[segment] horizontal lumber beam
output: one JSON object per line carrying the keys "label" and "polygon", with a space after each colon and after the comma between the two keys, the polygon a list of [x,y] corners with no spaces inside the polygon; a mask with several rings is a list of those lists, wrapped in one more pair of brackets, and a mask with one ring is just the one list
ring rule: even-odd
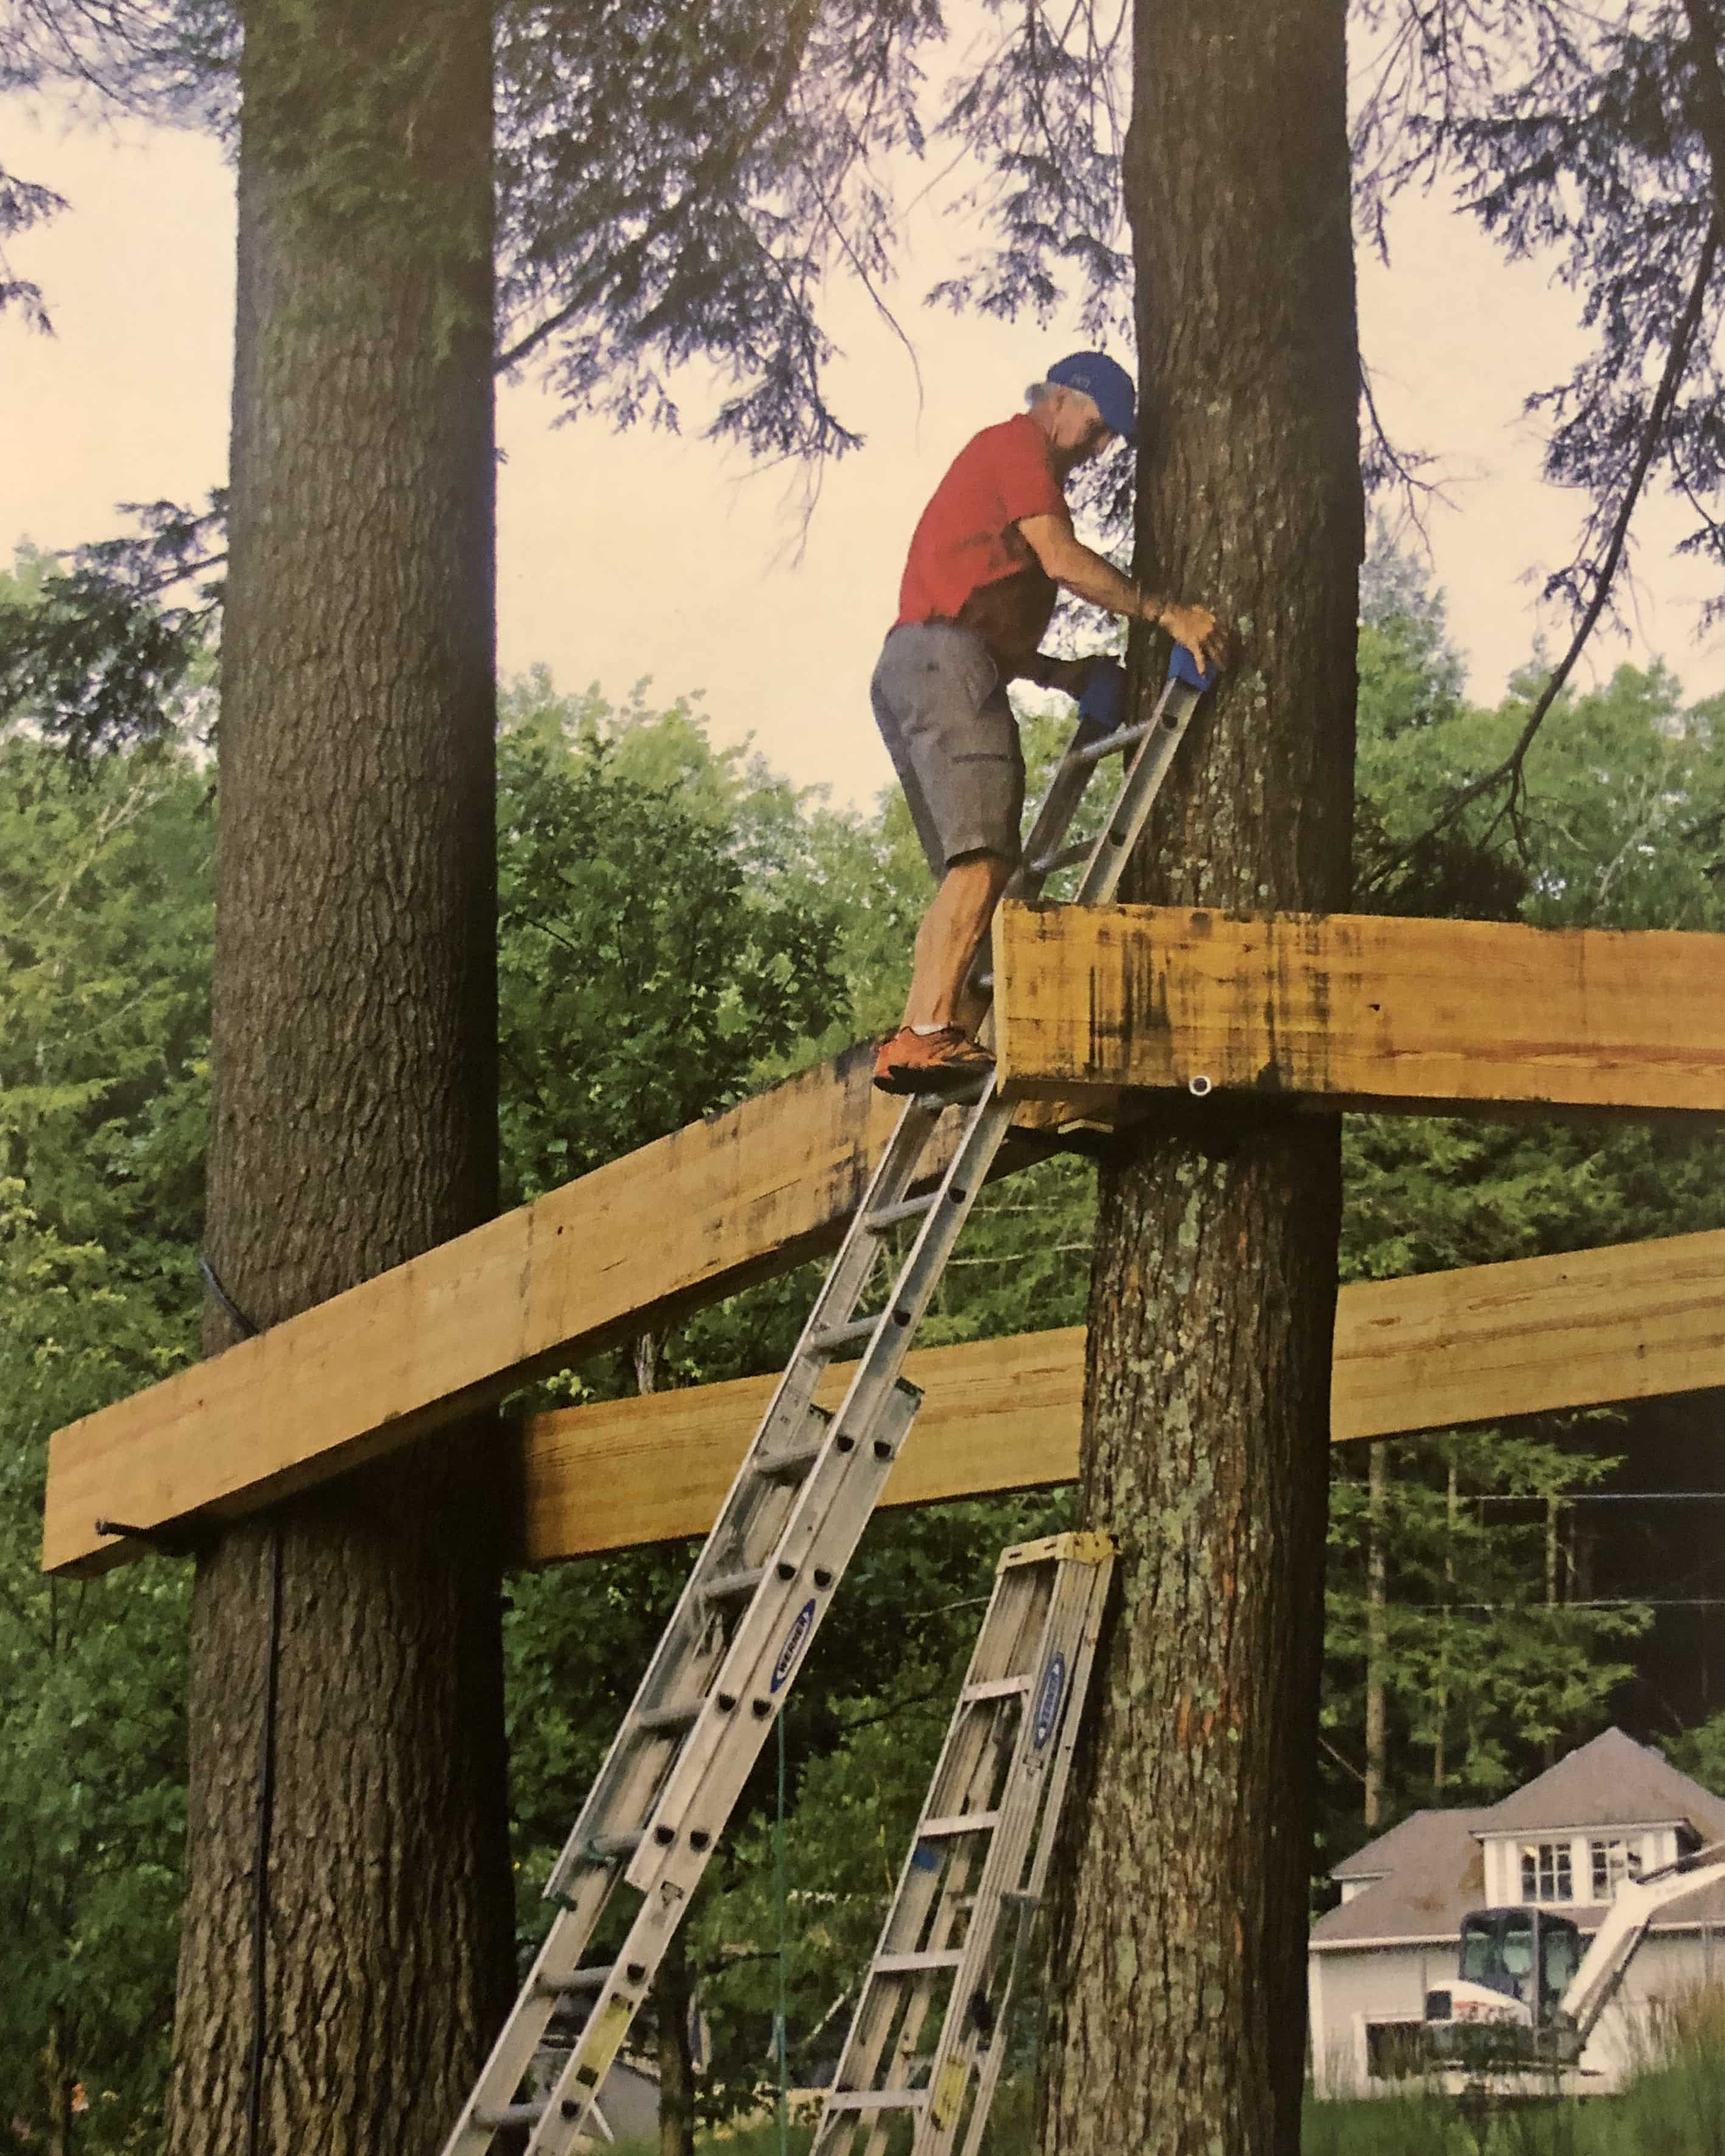
{"label": "horizontal lumber beam", "polygon": [[[1338,1301],[1332,1395],[1332,1439],[1347,1442],[1725,1386],[1725,1230],[1343,1287]],[[521,1502],[515,1555],[531,1564],[706,1532],[778,1379],[769,1376],[557,1411],[526,1419],[519,1429]],[[906,1506],[1070,1481],[1077,1472],[1083,1374],[1083,1327],[913,1353],[906,1374],[925,1391],[924,1404],[886,1490],[885,1505]],[[850,1373],[834,1369],[820,1397],[834,1404]]]}
{"label": "horizontal lumber beam", "polygon": [[1234,919],[1216,912],[1147,907],[1037,907],[1003,906],[995,924],[996,1025],[1003,1082],[1010,1097],[1078,1100],[1122,1089],[1235,1089],[1317,1106],[1426,1112],[1523,1113],[1533,1109],[1628,1116],[1725,1114],[1725,937],[1683,932],[1537,929],[1517,924],[1339,915]]}
{"label": "horizontal lumber beam", "polygon": [[[42,1565],[49,1573],[89,1574],[142,1554],[143,1543],[97,1534],[98,1518],[156,1532],[200,1515],[237,1517],[405,1444],[542,1373],[675,1317],[827,1250],[838,1240],[903,1105],[872,1090],[870,1050],[860,1046],[736,1107],[691,1125],[54,1434],[50,1449]],[[1027,1106],[999,1166],[1009,1171],[1042,1153],[1035,1132],[1059,1119],[1058,1111]]]}

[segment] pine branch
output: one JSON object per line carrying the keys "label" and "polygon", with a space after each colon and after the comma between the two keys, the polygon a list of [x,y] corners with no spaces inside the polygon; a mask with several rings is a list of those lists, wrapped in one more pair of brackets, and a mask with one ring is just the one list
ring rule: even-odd
{"label": "pine branch", "polygon": [[1422,846],[1456,820],[1474,802],[1502,788],[1508,789],[1497,822],[1508,819],[1523,859],[1527,852],[1521,819],[1525,801],[1525,764],[1527,753],[1608,605],[1615,578],[1622,562],[1632,519],[1659,450],[1686,372],[1695,334],[1704,312],[1720,244],[1722,218],[1717,209],[1708,226],[1688,298],[1674,331],[1657,391],[1646,416],[1587,607],[1562,658],[1553,669],[1512,749],[1495,767],[1455,792],[1428,826],[1393,854],[1373,880],[1375,887],[1406,865]]}

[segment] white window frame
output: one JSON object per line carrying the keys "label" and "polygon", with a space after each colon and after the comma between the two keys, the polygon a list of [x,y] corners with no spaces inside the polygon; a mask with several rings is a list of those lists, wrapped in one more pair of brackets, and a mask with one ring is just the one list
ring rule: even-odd
{"label": "white window frame", "polygon": [[1568,1839],[1522,1842],[1517,1844],[1522,1902],[1526,1905],[1574,1905],[1574,1846]]}
{"label": "white window frame", "polygon": [[1615,1899],[1620,1885],[1640,1873],[1639,1851],[1625,1839],[1615,1837],[1589,1840],[1589,1847],[1590,1899],[1595,1903],[1609,1903]]}

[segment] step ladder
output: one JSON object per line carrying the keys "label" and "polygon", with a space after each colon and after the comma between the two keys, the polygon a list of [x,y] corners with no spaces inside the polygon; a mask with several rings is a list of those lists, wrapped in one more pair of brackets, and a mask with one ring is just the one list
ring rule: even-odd
{"label": "step ladder", "polygon": [[1105,1534],[1070,1533],[1007,1549],[923,1808],[812,2143],[811,2156],[881,2156],[900,2119],[914,2122],[907,2156],[976,2156],[1007,2050],[1017,1984],[1045,1887],[1114,1561],[1114,1544]]}
{"label": "step ladder", "polygon": [[[592,2136],[591,2109],[842,1578],[921,1402],[900,1373],[922,1317],[1014,1117],[992,1077],[962,1094],[911,1098],[884,1152],[759,1428],[545,1891],[560,1909],[443,2156],[480,2156],[503,2131],[529,2156],[561,2156]],[[1111,732],[1084,713],[1034,823],[1014,890],[1033,898],[1052,874],[1083,859],[1076,903],[1108,901],[1208,683],[1179,649],[1150,719]],[[1074,816],[1096,767],[1117,752],[1128,758],[1117,797],[1094,842],[1065,843]],[[592,1964],[588,1952],[619,1887],[639,1897],[616,1953]],[[837,1410],[817,1407],[813,1394],[829,1363],[851,1352],[860,1357]],[[884,1265],[899,1228],[915,1229],[902,1260]],[[862,1309],[877,1271],[891,1274],[885,1297]]]}

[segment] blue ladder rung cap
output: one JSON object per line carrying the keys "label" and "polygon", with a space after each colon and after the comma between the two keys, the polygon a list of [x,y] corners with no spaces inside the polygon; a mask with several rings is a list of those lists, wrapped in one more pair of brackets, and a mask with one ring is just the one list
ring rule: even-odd
{"label": "blue ladder rung cap", "polygon": [[1206,691],[1214,686],[1219,675],[1219,668],[1202,669],[1185,646],[1177,644],[1173,647],[1168,670],[1168,679],[1180,680],[1202,691]]}

